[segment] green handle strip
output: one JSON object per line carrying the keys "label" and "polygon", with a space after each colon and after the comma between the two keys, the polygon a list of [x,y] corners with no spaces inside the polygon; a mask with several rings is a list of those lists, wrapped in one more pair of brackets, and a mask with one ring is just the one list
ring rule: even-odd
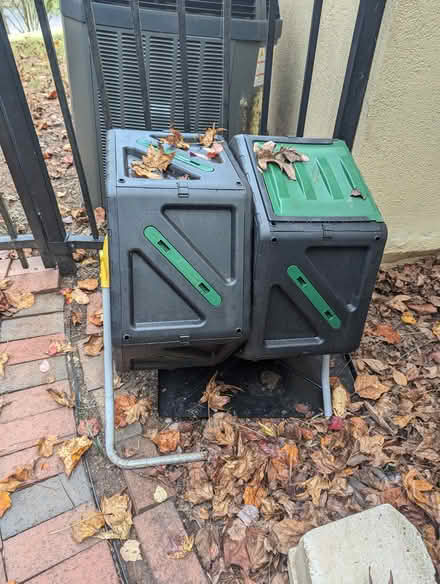
{"label": "green handle strip", "polygon": [[170,242],[153,226],[149,226],[144,229],[144,236],[185,278],[205,299],[209,303],[213,306],[218,307],[222,302],[222,298],[216,291],[197,271]]}
{"label": "green handle strip", "polygon": [[[175,155],[174,159],[183,163],[191,166],[201,171],[206,172],[213,172],[214,168],[208,164],[205,163],[198,160],[194,160],[177,152]],[[152,145],[156,147],[153,143],[146,139],[139,139],[135,142],[145,147]],[[164,151],[168,154],[176,151],[173,150],[173,149],[164,147]]]}
{"label": "green handle strip", "polygon": [[340,329],[342,324],[340,319],[305,275],[298,266],[293,265],[288,268],[287,272],[289,276],[321,315],[333,329]]}

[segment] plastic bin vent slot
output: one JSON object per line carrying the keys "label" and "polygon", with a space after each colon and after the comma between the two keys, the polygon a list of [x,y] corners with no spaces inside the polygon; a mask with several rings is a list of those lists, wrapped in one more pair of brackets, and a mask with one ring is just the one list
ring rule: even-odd
{"label": "plastic bin vent slot", "polygon": [[215,307],[221,306],[222,298],[217,292],[186,259],[160,232],[158,229],[152,226],[147,226],[144,231],[144,236],[173,266],[203,297],[210,304]]}
{"label": "plastic bin vent slot", "polygon": [[298,266],[293,265],[289,267],[287,271],[289,276],[304,294],[320,314],[328,323],[332,328],[337,329],[341,328],[341,321],[334,311],[330,307],[318,291],[303,273]]}

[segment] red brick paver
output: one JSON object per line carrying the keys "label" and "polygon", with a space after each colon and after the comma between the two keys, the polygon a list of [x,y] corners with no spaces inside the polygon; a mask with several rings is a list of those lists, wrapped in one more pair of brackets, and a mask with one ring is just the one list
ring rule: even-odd
{"label": "red brick paver", "polygon": [[3,399],[10,404],[4,408],[0,420],[0,424],[10,422],[14,420],[31,416],[41,413],[50,411],[62,407],[55,402],[49,395],[46,389],[51,388],[61,391],[65,391],[70,396],[70,386],[68,380],[63,380],[49,384],[27,389],[9,394]]}
{"label": "red brick paver", "polygon": [[0,480],[10,474],[18,467],[33,463],[36,459],[40,459],[34,464],[33,479],[24,484],[28,485],[50,478],[64,471],[64,466],[62,461],[56,454],[47,458],[40,458],[37,447],[33,447],[4,456],[0,456]]}
{"label": "red brick paver", "polygon": [[178,542],[183,539],[186,533],[182,523],[172,502],[168,501],[135,517],[134,522],[138,538],[141,543],[144,556],[147,560],[157,582],[161,584],[207,584],[207,579],[194,552],[190,553],[183,559],[173,559],[168,556],[168,552],[176,552],[179,546]]}
{"label": "red brick paver", "polygon": [[[130,495],[136,515],[147,509],[158,504],[154,498],[154,494],[158,486],[162,486],[167,492],[169,498],[174,497],[176,493],[174,488],[170,485],[165,485],[146,474],[146,469],[138,470],[123,470],[124,477],[127,483]],[[132,460],[137,458],[152,457],[157,456],[157,450],[154,444],[149,440],[141,436],[137,436],[119,443],[119,450],[124,458],[124,448],[133,448],[137,450],[137,454],[131,458]]]}
{"label": "red brick paver", "polygon": [[63,333],[59,333],[57,334],[52,334],[8,342],[0,343],[0,352],[6,352],[9,358],[7,364],[9,366],[16,364],[37,360],[42,360],[48,358],[47,351],[49,346],[52,341],[57,342],[65,342],[65,337]]}
{"label": "red brick paver", "polygon": [[5,573],[1,556],[0,557],[0,584],[6,584],[6,577]]}
{"label": "red brick paver", "polygon": [[51,292],[57,290],[59,283],[59,273],[57,269],[47,269],[47,270],[19,275],[7,279],[13,280],[12,288],[16,288],[25,291],[29,291],[34,293],[43,292]]}
{"label": "red brick paver", "polygon": [[79,544],[72,539],[70,526],[72,522],[79,521],[82,513],[93,508],[82,504],[80,507],[62,514],[5,541],[3,552],[8,578],[20,582],[31,578],[88,548],[96,544],[98,540],[90,538]]}
{"label": "red brick paver", "polygon": [[38,576],[28,581],[31,584],[78,584],[82,583],[93,584],[119,584],[119,581],[108,546],[107,542],[104,541],[61,563]]}
{"label": "red brick paver", "polygon": [[59,437],[65,437],[75,433],[75,424],[73,414],[71,409],[61,408],[52,411],[46,412],[29,417],[7,423],[0,424],[0,456],[34,446],[39,438],[49,435],[55,435]]}
{"label": "red brick paver", "polygon": [[30,273],[45,271],[46,269],[42,261],[41,256],[34,256],[27,258],[29,268],[25,269],[22,266],[20,260],[13,260],[10,266],[8,273],[8,277],[16,276],[26,274],[32,274]]}

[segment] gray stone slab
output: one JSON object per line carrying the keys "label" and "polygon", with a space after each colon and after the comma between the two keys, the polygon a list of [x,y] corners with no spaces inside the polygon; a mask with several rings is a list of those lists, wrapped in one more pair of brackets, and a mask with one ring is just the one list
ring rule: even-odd
{"label": "gray stone slab", "polygon": [[75,506],[78,506],[84,503],[93,502],[93,498],[86,473],[83,465],[81,462],[69,478],[64,474],[57,475],[67,494]]}
{"label": "gray stone slab", "polygon": [[57,381],[63,380],[68,378],[64,354],[59,356],[47,359],[51,368],[46,372],[41,372],[40,367],[42,361],[36,361],[9,366],[5,367],[5,376],[0,379],[0,394],[16,391]]}
{"label": "gray stone slab", "polygon": [[104,362],[103,353],[95,357],[87,356],[84,351],[84,343],[88,341],[84,341],[78,344],[79,351],[82,369],[83,369],[84,381],[88,391],[97,389],[103,386],[104,382]]}
{"label": "gray stone slab", "polygon": [[63,312],[56,312],[56,313],[24,317],[20,318],[14,318],[4,321],[1,328],[1,337],[2,341],[11,341],[59,333],[64,333],[64,316]]}
{"label": "gray stone slab", "polygon": [[64,296],[56,293],[50,293],[48,294],[36,294],[34,305],[28,309],[21,310],[9,320],[13,319],[14,320],[24,317],[47,314],[58,312],[62,312],[64,309]]}
{"label": "gray stone slab", "polygon": [[66,492],[57,476],[19,491],[12,494],[12,506],[0,520],[0,527],[3,539],[5,540],[58,515],[74,508],[71,500]]}

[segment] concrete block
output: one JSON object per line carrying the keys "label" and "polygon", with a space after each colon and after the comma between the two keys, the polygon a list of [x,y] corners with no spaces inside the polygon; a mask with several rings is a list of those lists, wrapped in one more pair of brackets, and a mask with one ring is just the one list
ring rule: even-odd
{"label": "concrete block", "polygon": [[374,508],[312,530],[304,535],[296,548],[289,550],[288,566],[291,584],[351,584],[368,582],[370,568],[374,584],[388,584],[391,570],[395,584],[435,584],[435,569],[418,530],[400,513],[390,505],[381,505]]}
{"label": "concrete block", "polygon": [[69,478],[63,473],[58,476],[62,486],[75,507],[85,503],[93,503],[93,497],[85,470],[84,465],[80,463]]}

